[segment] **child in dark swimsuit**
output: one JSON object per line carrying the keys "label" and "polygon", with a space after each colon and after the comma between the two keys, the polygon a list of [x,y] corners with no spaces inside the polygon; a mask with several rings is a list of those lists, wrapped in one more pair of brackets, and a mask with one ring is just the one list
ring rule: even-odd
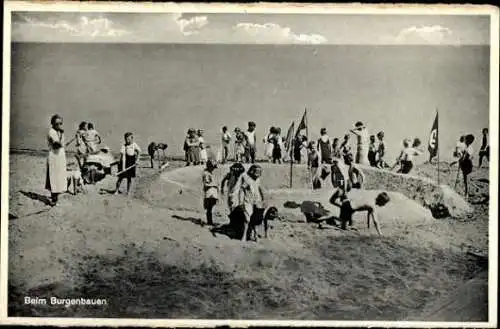
{"label": "child in dark swimsuit", "polygon": [[488,128],[484,128],[482,132],[483,134],[482,140],[482,144],[479,153],[479,160],[478,167],[481,168],[483,159],[485,156],[489,163],[489,157],[490,149],[488,141]]}
{"label": "child in dark swimsuit", "polygon": [[[337,190],[330,199],[330,203],[340,208],[339,220],[341,221],[341,228],[345,230],[346,228],[346,224],[349,223],[349,226],[352,226],[352,217],[354,213],[362,211],[367,211],[367,223],[368,229],[370,226],[370,219],[374,224],[378,234],[382,235],[377,218],[376,208],[385,206],[390,200],[389,195],[385,192],[380,193],[375,199],[374,204],[370,203],[363,204],[357,207],[353,207],[351,201],[347,196],[347,194],[341,190]],[[337,202],[337,199],[340,199],[340,202]]]}

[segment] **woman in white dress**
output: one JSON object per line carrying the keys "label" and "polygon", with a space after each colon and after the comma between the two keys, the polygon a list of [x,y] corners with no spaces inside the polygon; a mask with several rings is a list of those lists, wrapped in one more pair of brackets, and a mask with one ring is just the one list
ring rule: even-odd
{"label": "woman in white dress", "polygon": [[357,136],[357,147],[355,159],[355,163],[365,165],[369,165],[368,154],[369,135],[368,131],[362,122],[358,121],[355,125],[354,129],[350,130],[350,132]]}
{"label": "woman in white dress", "polygon": [[64,138],[64,131],[62,128],[63,120],[61,116],[56,114],[51,119],[51,125],[52,127],[49,131],[47,137],[49,152],[47,159],[46,180],[45,188],[51,192],[51,205],[55,206],[58,200],[59,195],[67,190],[67,177],[66,158],[64,146],[65,145]]}

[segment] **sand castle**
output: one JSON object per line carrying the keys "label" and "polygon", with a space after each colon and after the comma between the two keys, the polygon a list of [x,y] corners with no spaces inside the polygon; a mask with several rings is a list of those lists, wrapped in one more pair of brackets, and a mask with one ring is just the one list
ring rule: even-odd
{"label": "sand castle", "polygon": [[[352,190],[354,198],[364,199],[373,198],[379,190],[390,192],[391,196],[406,209],[413,209],[415,214],[419,213],[422,218],[438,217],[459,217],[470,213],[474,210],[462,197],[447,185],[439,185],[434,181],[428,178],[411,175],[405,175],[366,166],[359,166],[364,172],[366,181],[364,190]],[[267,190],[271,201],[283,203],[292,197],[298,200],[306,198],[327,204],[332,190],[329,176],[324,182],[324,187],[320,190],[313,191],[310,187],[311,183],[308,171],[305,165],[294,165],[292,181],[293,188],[289,189],[290,179],[290,171],[288,166],[269,164],[262,164],[263,169],[263,175],[261,179],[263,187]],[[153,203],[170,204],[174,200],[177,205],[185,204],[195,206],[199,204],[201,190],[200,179],[203,167],[186,167],[163,173],[158,182],[152,184],[148,199]],[[215,176],[220,180],[228,171],[228,165],[223,165],[215,171]],[[444,209],[444,215],[439,216],[435,210],[438,206]],[[161,189],[163,193],[156,193]],[[413,212],[409,211],[406,216]],[[416,204],[411,203],[412,199]]]}

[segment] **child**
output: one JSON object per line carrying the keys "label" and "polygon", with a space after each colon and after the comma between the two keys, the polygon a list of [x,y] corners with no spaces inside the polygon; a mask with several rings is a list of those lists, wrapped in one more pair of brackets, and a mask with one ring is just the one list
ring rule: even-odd
{"label": "child", "polygon": [[489,163],[489,153],[490,149],[488,141],[488,128],[484,128],[482,131],[483,135],[482,140],[482,144],[479,153],[479,162],[478,167],[481,168],[483,159],[485,156]]}
{"label": "child", "polygon": [[349,192],[352,186],[349,180],[349,173],[348,168],[346,168],[344,163],[341,163],[339,158],[333,158],[331,169],[331,178],[332,186],[336,191],[337,189]]}
{"label": "child", "polygon": [[257,142],[255,131],[256,126],[255,122],[251,121],[249,122],[248,123],[248,129],[245,134],[246,142],[246,155],[247,159],[251,164],[255,163],[256,149],[256,140]]}
{"label": "child", "polygon": [[238,182],[238,186],[235,192],[238,196],[238,205],[242,207],[244,211],[245,219],[242,241],[249,238],[247,236],[249,223],[252,215],[255,210],[265,208],[263,203],[264,197],[262,189],[260,185],[260,178],[262,174],[262,170],[260,166],[254,164],[249,168],[247,173],[242,174]]}
{"label": "child", "polygon": [[355,166],[352,156],[349,156],[346,160],[346,165],[348,166],[347,171],[349,183],[351,188],[361,189],[363,185],[365,178],[363,173],[359,168]]}
{"label": "child", "polygon": [[280,136],[281,131],[278,127],[276,130],[276,134],[273,135],[272,142],[273,147],[272,158],[272,162],[281,164],[282,162],[282,139],[281,134]]}
{"label": "child", "polygon": [[378,144],[377,153],[377,167],[380,168],[387,168],[389,167],[387,163],[386,163],[384,159],[385,155],[384,131],[381,131],[377,133]]}
{"label": "child", "polygon": [[320,153],[321,162],[322,164],[327,163],[325,164],[330,164],[332,159],[332,149],[330,139],[330,137],[328,136],[326,128],[321,128],[320,133],[321,137],[318,140],[318,145],[317,147]]}
{"label": "child", "polygon": [[241,130],[239,129],[241,128],[236,127],[235,130],[235,162],[243,162],[245,155],[246,144],[245,140],[245,136]]}
{"label": "child", "polygon": [[222,163],[226,163],[226,162],[228,158],[229,151],[229,147],[231,140],[231,135],[229,134],[227,126],[224,126],[222,129],[222,134],[221,138],[222,144]]}
{"label": "child", "polygon": [[349,144],[350,135],[346,134],[345,136],[344,134],[344,139],[340,147],[340,150],[345,163],[346,159],[346,158],[352,156],[352,150],[350,145]]}
{"label": "child", "polygon": [[213,175],[213,172],[217,167],[214,161],[211,159],[206,161],[206,167],[203,173],[202,179],[203,181],[204,201],[203,204],[206,211],[207,225],[213,225],[213,218],[212,211],[217,202],[218,198],[218,185]]}
{"label": "child", "polygon": [[370,166],[375,167],[377,166],[377,162],[376,158],[377,152],[377,148],[375,144],[375,135],[371,135],[370,137],[370,141],[368,149],[368,159]]}
{"label": "child", "polygon": [[466,146],[465,145],[465,135],[461,135],[463,136],[460,136],[459,140],[456,145],[453,155],[457,160],[450,163],[449,166],[451,167],[459,162],[459,161]]}
{"label": "child", "polygon": [[341,150],[339,144],[339,140],[336,136],[333,140],[332,147],[332,157],[335,158],[341,158]]}
{"label": "child", "polygon": [[273,151],[274,143],[273,145],[274,136],[276,133],[276,128],[273,126],[272,126],[269,131],[269,132],[265,138],[264,137],[264,142],[266,146],[265,151],[265,155],[268,160],[268,162],[271,162],[273,157]]}
{"label": "child", "polygon": [[200,162],[202,165],[206,163],[208,159],[207,148],[203,137],[204,133],[205,132],[201,129],[198,129],[197,133],[199,144],[199,150]]}
{"label": "child", "polygon": [[69,189],[72,184],[73,189],[72,194],[75,195],[80,191],[84,191],[82,175],[81,176],[80,166],[75,163],[69,163],[68,165],[67,176],[67,193],[71,193]]}
{"label": "child", "polygon": [[320,157],[319,153],[317,149],[317,145],[315,141],[311,141],[308,146],[308,163],[307,161],[308,168],[310,172],[313,188],[313,189],[317,189],[321,188],[321,181],[319,177],[319,173]]}
{"label": "child", "polygon": [[244,166],[240,163],[235,163],[231,165],[229,173],[225,175],[221,183],[221,193],[224,194],[224,188],[227,181],[227,192],[228,190],[227,205],[230,213],[234,210],[234,208],[238,203],[235,197],[235,188],[241,175],[245,172]]}
{"label": "child", "polygon": [[199,139],[197,135],[195,130],[193,128],[189,128],[188,131],[188,136],[187,136],[185,141],[186,157],[186,166],[194,165],[198,165],[200,161],[200,152],[199,148],[200,144]]}
{"label": "child", "polygon": [[355,122],[355,128],[350,130],[350,132],[357,136],[357,148],[355,160],[355,163],[360,164],[368,164],[368,158],[367,154],[368,154],[367,150],[368,138],[369,135],[367,129],[361,121]]}
{"label": "child", "polygon": [[459,161],[459,166],[462,172],[464,182],[465,194],[465,198],[468,198],[469,194],[468,193],[468,175],[472,172],[473,166],[472,159],[473,149],[471,145],[475,139],[473,135],[470,134],[465,136],[465,148]]}
{"label": "child", "polygon": [[[375,199],[374,204],[370,203],[363,204],[357,207],[353,207],[351,202],[344,191],[336,191],[330,199],[330,203],[340,208],[339,219],[341,223],[341,228],[345,231],[347,221],[351,227],[352,225],[352,217],[355,212],[367,211],[367,227],[370,228],[370,218],[374,224],[378,234],[381,236],[382,235],[377,218],[376,208],[385,206],[390,200],[389,195],[385,192],[380,193]],[[337,202],[337,199],[340,199],[340,202]]]}
{"label": "child", "polygon": [[92,123],[88,123],[87,128],[87,130],[84,135],[84,141],[87,147],[88,153],[93,154],[100,152],[99,151],[99,145],[102,141],[100,136],[98,132],[94,129],[94,125]]}
{"label": "child", "polygon": [[87,122],[83,121],[79,125],[78,129],[75,134],[75,135],[70,141],[66,143],[65,147],[67,147],[74,141],[75,141],[75,145],[77,149],[77,152],[76,157],[80,168],[83,166],[87,152],[87,147],[84,141],[86,132],[87,132]]}
{"label": "child", "polygon": [[133,135],[130,131],[124,134],[125,143],[121,146],[120,156],[119,171],[120,171],[116,185],[115,194],[116,196],[119,192],[120,186],[123,179],[126,178],[127,180],[127,194],[130,195],[131,186],[132,182],[132,178],[136,178],[136,168],[139,157],[141,151],[139,147],[133,140]]}
{"label": "child", "polygon": [[417,137],[414,142],[412,147],[410,147],[410,139],[403,139],[403,149],[400,154],[395,164],[391,169],[392,171],[399,163],[400,169],[396,172],[400,173],[405,174],[409,174],[413,167],[413,156],[422,154],[422,152],[416,148],[420,145],[420,141]]}

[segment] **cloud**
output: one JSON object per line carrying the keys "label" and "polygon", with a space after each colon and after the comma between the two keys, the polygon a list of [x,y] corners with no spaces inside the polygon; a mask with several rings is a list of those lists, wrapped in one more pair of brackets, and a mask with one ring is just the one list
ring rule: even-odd
{"label": "cloud", "polygon": [[395,40],[400,43],[421,43],[438,44],[447,43],[455,37],[452,30],[446,27],[438,25],[434,25],[430,26],[412,26],[401,30]]}
{"label": "cloud", "polygon": [[182,14],[177,14],[173,16],[179,28],[181,33],[186,36],[198,34],[200,30],[208,24],[208,18],[205,16],[194,16],[188,19],[182,18]]}
{"label": "cloud", "polygon": [[246,34],[258,43],[286,43],[309,44],[319,44],[326,43],[327,39],[323,36],[318,34],[297,34],[291,31],[291,29],[287,27],[281,27],[280,25],[273,23],[258,24],[254,23],[239,23],[233,27],[233,31],[237,34],[242,33]]}
{"label": "cloud", "polygon": [[57,32],[72,36],[96,38],[112,38],[130,34],[130,32],[124,29],[116,27],[116,24],[109,19],[102,17],[93,18],[86,16],[80,16],[77,20],[72,22],[65,20],[57,20],[41,21],[28,16],[21,16],[19,22],[16,23],[19,30],[26,30],[26,28],[32,31],[37,31],[41,32],[48,29]]}

